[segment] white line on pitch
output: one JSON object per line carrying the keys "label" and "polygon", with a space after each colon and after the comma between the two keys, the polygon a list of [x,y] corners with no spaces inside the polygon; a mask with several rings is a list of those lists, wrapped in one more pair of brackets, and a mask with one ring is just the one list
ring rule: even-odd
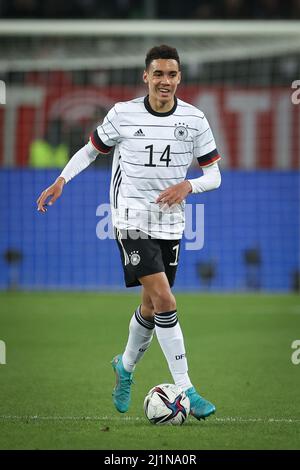
{"label": "white line on pitch", "polygon": [[[30,416],[25,416],[1,415],[0,420],[5,421],[23,420],[26,421],[125,421],[134,422],[141,421],[145,421],[145,418],[139,417],[126,417],[104,416],[40,416],[36,415]],[[261,418],[259,417],[255,418],[247,417],[249,418],[239,417],[225,417],[221,418],[215,417],[211,417],[210,421],[222,422],[235,423],[265,423],[263,424],[272,423],[299,423],[300,419],[286,418]]]}
{"label": "white line on pitch", "polygon": [[253,418],[233,417],[216,418],[218,417],[214,418],[211,418],[216,421],[221,422],[249,422],[260,423],[258,422],[265,423],[271,423],[275,422],[276,423],[295,423],[300,422],[300,419],[286,418]]}

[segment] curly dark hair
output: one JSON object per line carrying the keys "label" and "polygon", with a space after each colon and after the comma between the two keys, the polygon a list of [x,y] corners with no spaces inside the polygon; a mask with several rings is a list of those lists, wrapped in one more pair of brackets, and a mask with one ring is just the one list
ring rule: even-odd
{"label": "curly dark hair", "polygon": [[159,45],[161,46],[156,46],[150,49],[147,53],[145,60],[145,66],[147,71],[148,69],[150,64],[153,60],[160,59],[173,59],[177,61],[179,69],[180,69],[180,61],[178,53],[176,49],[167,45]]}

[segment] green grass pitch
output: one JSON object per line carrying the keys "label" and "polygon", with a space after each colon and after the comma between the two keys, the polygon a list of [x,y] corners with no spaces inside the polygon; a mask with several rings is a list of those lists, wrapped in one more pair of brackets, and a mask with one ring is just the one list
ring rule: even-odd
{"label": "green grass pitch", "polygon": [[123,350],[127,337],[129,318],[140,301],[137,293],[1,293],[0,298],[0,339],[6,344],[6,365],[0,365],[0,449],[104,449],[108,450],[137,449],[153,450],[250,449],[300,449],[300,366],[291,362],[293,340],[300,339],[300,301],[297,295],[238,294],[177,294],[178,311],[185,338],[191,379],[199,391],[218,406],[216,415],[200,422],[190,417],[182,427],[156,426],[149,424],[143,414],[143,399],[148,390],[156,384],[172,381],[167,365],[156,339],[136,370],[132,396],[132,407],[126,415],[121,415],[114,409],[111,398],[114,378],[110,363],[113,356]]}

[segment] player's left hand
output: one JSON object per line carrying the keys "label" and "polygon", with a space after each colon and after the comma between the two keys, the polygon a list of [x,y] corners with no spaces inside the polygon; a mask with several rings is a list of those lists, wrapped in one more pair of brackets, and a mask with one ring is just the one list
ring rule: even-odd
{"label": "player's left hand", "polygon": [[192,192],[192,187],[189,181],[187,180],[186,180],[178,184],[172,186],[166,189],[160,193],[155,203],[166,204],[169,206],[171,206],[175,204],[179,204],[186,198],[188,194]]}

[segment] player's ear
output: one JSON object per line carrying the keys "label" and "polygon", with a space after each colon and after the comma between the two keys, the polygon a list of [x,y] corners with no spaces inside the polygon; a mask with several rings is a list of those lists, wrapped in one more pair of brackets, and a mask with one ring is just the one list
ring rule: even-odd
{"label": "player's ear", "polygon": [[180,84],[181,80],[181,71],[179,71],[178,74],[178,84]]}
{"label": "player's ear", "polygon": [[148,74],[146,70],[145,70],[143,74],[143,79],[144,83],[146,83],[147,85],[148,81]]}

